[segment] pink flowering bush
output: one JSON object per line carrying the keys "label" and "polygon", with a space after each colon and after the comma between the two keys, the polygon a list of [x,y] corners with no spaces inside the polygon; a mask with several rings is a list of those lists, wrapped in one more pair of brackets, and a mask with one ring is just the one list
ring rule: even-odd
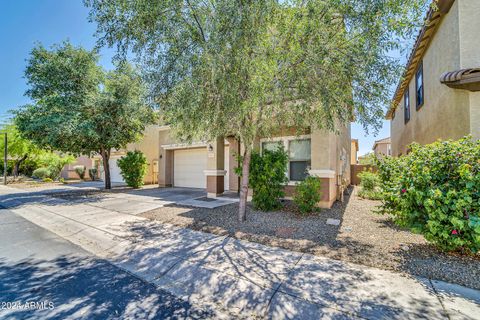
{"label": "pink flowering bush", "polygon": [[394,215],[396,223],[424,235],[426,239],[445,251],[459,250],[477,253],[480,249],[480,142],[467,137],[456,141],[440,141],[429,145],[423,146],[416,144],[411,144],[411,152],[407,155],[397,158],[387,158],[378,161],[378,172],[380,177],[382,194],[382,201],[381,212]]}

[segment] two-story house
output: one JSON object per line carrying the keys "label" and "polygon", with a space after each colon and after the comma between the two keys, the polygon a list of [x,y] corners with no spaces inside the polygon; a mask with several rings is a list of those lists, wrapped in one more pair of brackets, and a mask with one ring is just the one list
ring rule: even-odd
{"label": "two-story house", "polygon": [[385,116],[391,121],[392,156],[398,156],[407,153],[409,143],[429,144],[439,139],[457,139],[470,134],[476,139],[480,139],[480,0],[438,0],[437,5],[429,10],[425,23],[418,36],[408,61],[405,72],[396,90],[390,109]]}

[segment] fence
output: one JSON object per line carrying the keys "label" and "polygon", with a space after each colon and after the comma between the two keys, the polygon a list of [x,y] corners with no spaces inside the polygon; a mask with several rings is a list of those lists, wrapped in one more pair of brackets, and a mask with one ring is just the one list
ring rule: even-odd
{"label": "fence", "polygon": [[359,173],[363,171],[367,171],[370,170],[374,172],[378,171],[377,170],[377,167],[373,165],[364,165],[355,164],[351,165],[351,184],[354,185],[359,185],[360,183],[360,179],[358,176]]}

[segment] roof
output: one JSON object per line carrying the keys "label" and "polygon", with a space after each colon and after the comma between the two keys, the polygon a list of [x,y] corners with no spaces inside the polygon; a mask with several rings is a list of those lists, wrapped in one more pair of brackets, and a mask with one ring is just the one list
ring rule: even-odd
{"label": "roof", "polygon": [[355,144],[356,150],[357,151],[359,151],[359,144],[358,139],[351,139],[351,143]]}
{"label": "roof", "polygon": [[377,144],[386,144],[384,143],[388,144],[391,143],[391,139],[392,138],[389,137],[385,138],[378,140],[375,141],[372,149],[374,150],[376,148]]}
{"label": "roof", "polygon": [[[393,111],[394,111],[401,100],[405,90],[415,73],[434,35],[438,28],[439,23],[442,19],[449,11],[455,1],[456,0],[439,0],[437,1],[433,0],[432,5],[429,10],[426,16],[425,22],[417,37],[415,44],[410,55],[403,75],[397,87],[389,109],[386,114],[386,119],[391,119]],[[433,5],[435,2],[436,6]]]}
{"label": "roof", "polygon": [[440,82],[452,88],[460,89],[464,89],[472,91],[480,91],[480,68],[470,68],[468,69],[463,69],[455,71],[449,72],[444,73],[440,78]]}

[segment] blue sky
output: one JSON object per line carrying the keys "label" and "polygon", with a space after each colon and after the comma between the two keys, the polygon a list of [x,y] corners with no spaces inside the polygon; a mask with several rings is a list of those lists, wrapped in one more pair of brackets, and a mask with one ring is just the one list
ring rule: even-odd
{"label": "blue sky", "polygon": [[[27,88],[23,76],[26,62],[25,61],[36,42],[41,42],[45,47],[69,39],[73,44],[83,46],[90,49],[96,44],[94,36],[95,26],[87,21],[88,10],[84,7],[81,0],[43,0],[39,1],[25,0],[14,0],[10,1],[2,1],[2,7],[0,13],[0,38],[2,42],[2,47],[0,51],[0,123],[5,121],[8,116],[8,111],[29,101],[23,94]],[[352,124],[352,138],[359,139],[360,155],[370,151],[375,140],[389,136],[389,123],[384,121],[384,125],[376,137],[371,134],[366,136],[363,129],[360,125]],[[101,64],[108,69],[112,68],[111,59],[114,53],[112,49],[102,49],[101,54]]]}

